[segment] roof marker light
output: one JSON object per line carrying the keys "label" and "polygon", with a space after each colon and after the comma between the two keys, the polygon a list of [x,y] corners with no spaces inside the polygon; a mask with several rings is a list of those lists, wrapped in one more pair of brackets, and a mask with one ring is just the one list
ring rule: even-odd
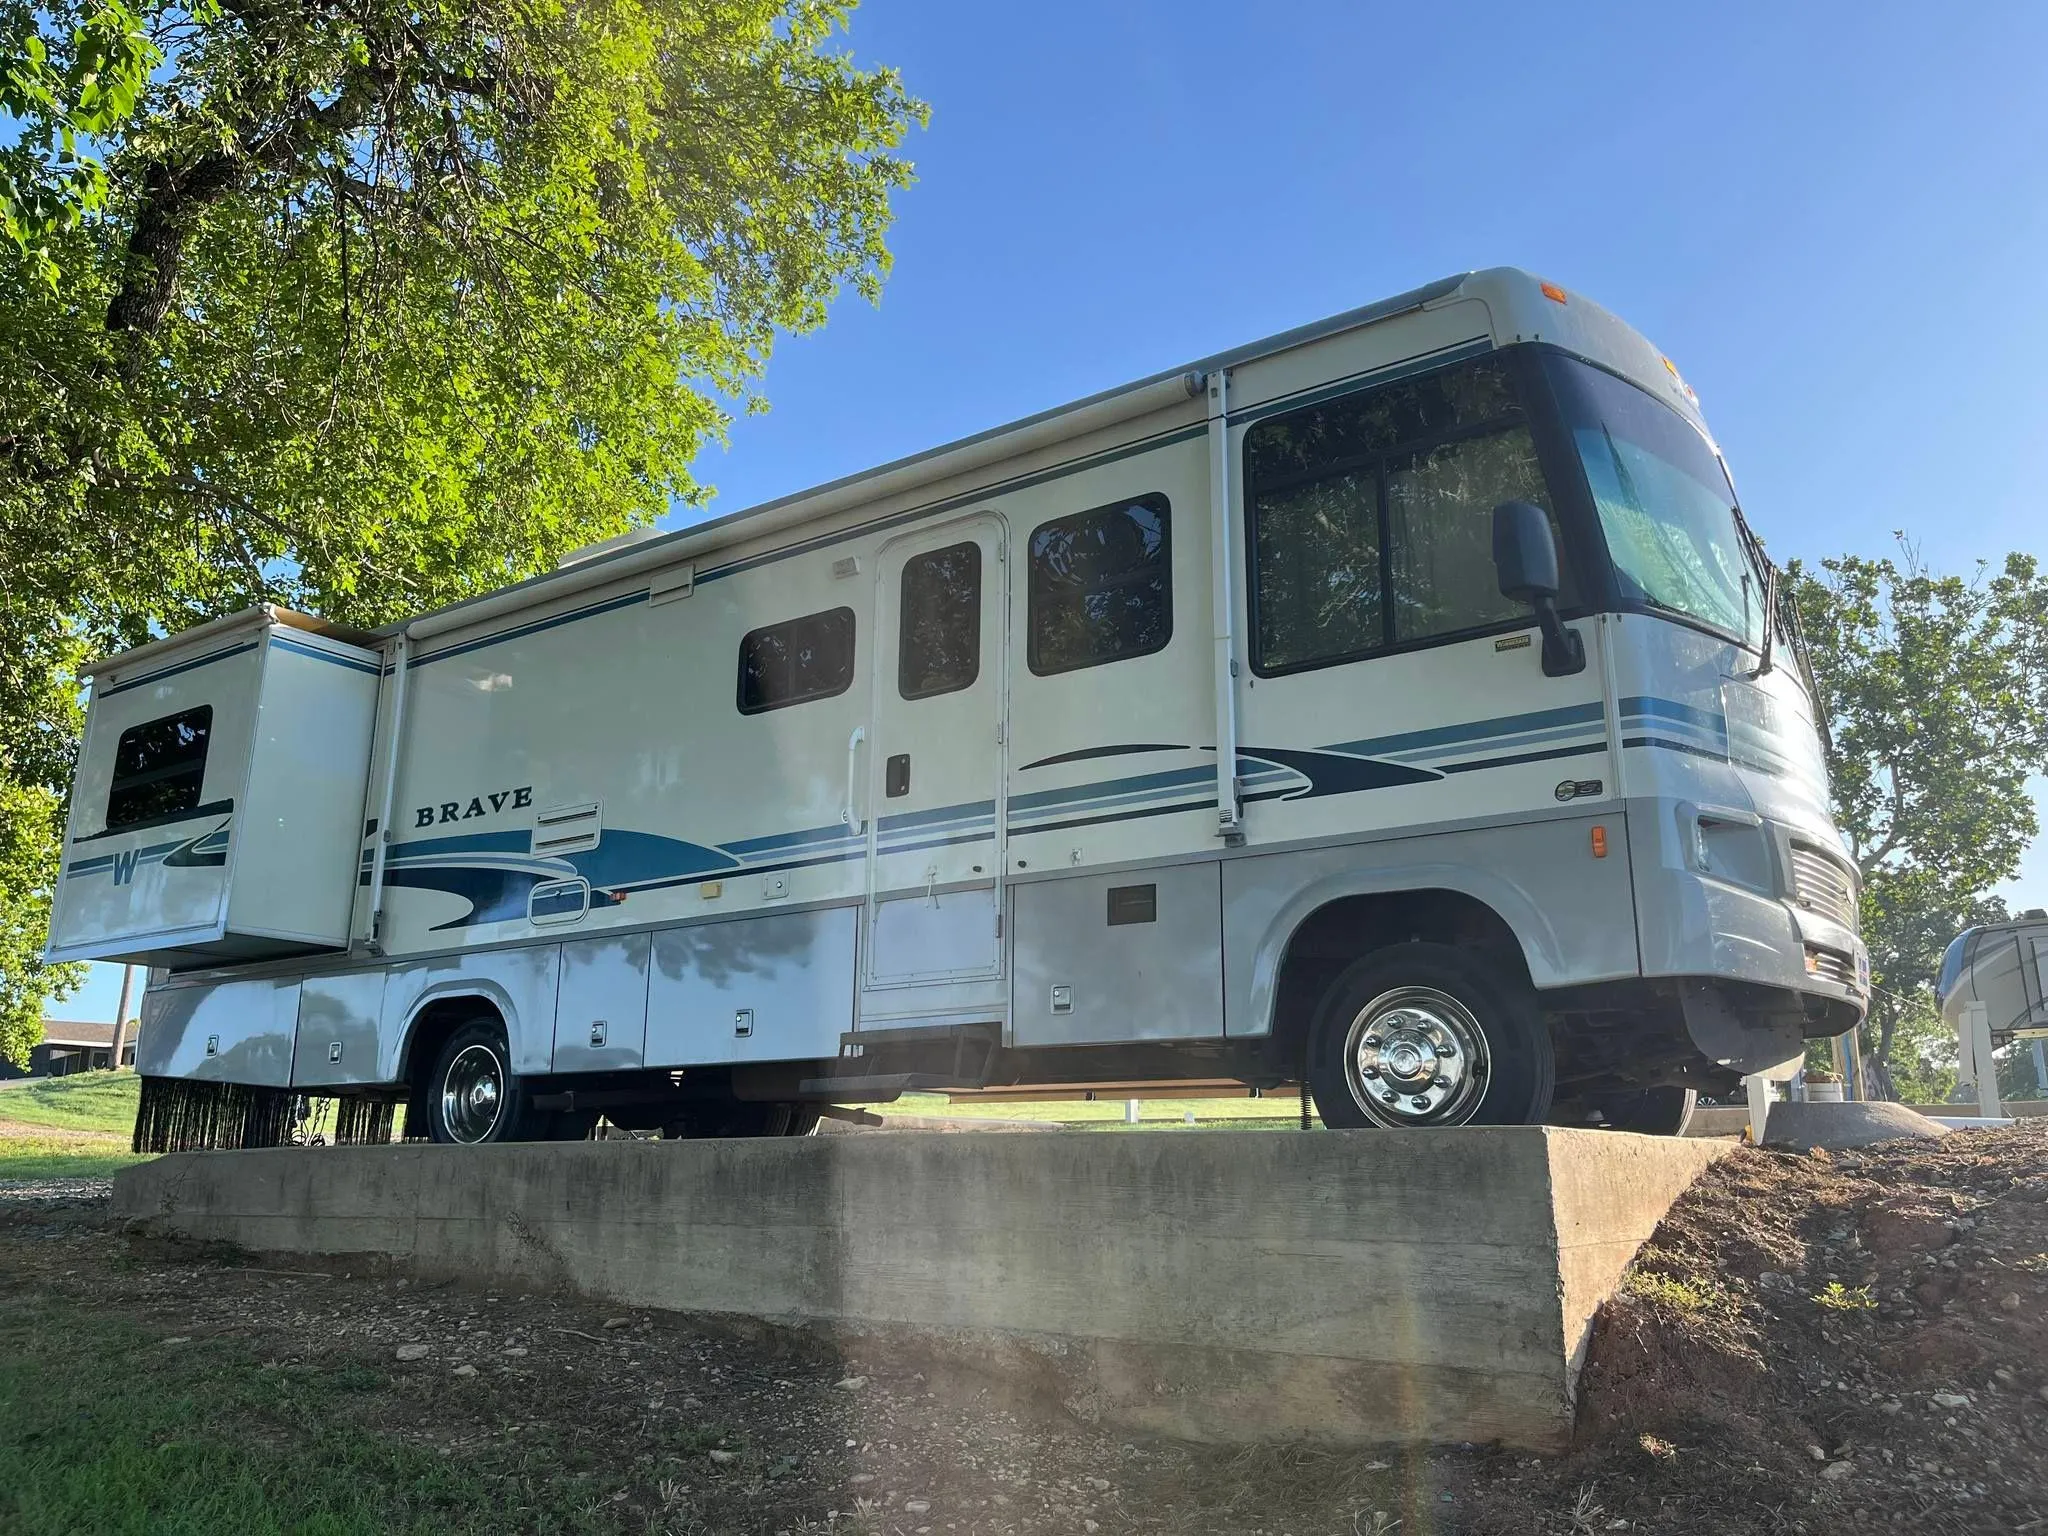
{"label": "roof marker light", "polygon": [[1561,305],[1567,304],[1567,295],[1565,291],[1553,283],[1547,281],[1543,281],[1539,283],[1539,291],[1547,298]]}

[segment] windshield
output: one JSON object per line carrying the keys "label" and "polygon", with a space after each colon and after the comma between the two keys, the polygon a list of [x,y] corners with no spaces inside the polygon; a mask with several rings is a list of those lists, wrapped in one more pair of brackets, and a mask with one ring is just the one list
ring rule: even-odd
{"label": "windshield", "polygon": [[1733,490],[1720,460],[1701,433],[1673,411],[1639,389],[1595,368],[1571,363],[1571,387],[1567,389],[1574,443],[1586,473],[1623,598],[1690,618],[1760,647],[1764,636],[1764,586],[1739,527]]}

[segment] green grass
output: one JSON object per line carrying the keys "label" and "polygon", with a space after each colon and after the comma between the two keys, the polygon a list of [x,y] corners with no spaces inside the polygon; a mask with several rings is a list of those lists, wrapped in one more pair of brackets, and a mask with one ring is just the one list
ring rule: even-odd
{"label": "green grass", "polygon": [[133,1130],[139,1093],[139,1077],[133,1071],[98,1071],[57,1078],[35,1079],[0,1090],[0,1120],[67,1130],[113,1132],[126,1136]]}
{"label": "green grass", "polygon": [[[1107,1127],[1124,1123],[1125,1104],[1122,1098],[1085,1101],[1010,1102],[951,1101],[944,1094],[908,1093],[893,1104],[872,1106],[879,1115],[907,1115],[1044,1122]],[[1212,1128],[1250,1123],[1298,1124],[1298,1099],[1292,1094],[1267,1098],[1191,1099],[1152,1098],[1140,1100],[1141,1126],[1159,1128],[1169,1124],[1186,1124],[1186,1115],[1193,1114],[1196,1123]]]}
{"label": "green grass", "polygon": [[0,1181],[104,1177],[146,1159],[128,1152],[124,1143],[112,1140],[22,1136],[0,1137]]}
{"label": "green grass", "polygon": [[[630,1511],[609,1503],[597,1477],[567,1473],[542,1446],[449,1456],[371,1423],[380,1407],[382,1379],[358,1363],[332,1368],[264,1367],[245,1346],[226,1338],[169,1344],[158,1334],[54,1298],[15,1292],[0,1313],[0,1529],[17,1536],[88,1532],[118,1536],[381,1536],[381,1532],[468,1536],[511,1531],[614,1536]],[[398,1422],[417,1428],[417,1405]]]}

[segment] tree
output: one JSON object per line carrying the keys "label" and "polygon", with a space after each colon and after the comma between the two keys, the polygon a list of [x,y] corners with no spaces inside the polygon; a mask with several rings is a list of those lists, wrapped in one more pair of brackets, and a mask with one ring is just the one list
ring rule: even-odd
{"label": "tree", "polygon": [[[43,106],[7,163],[11,243],[0,245],[0,794],[60,796],[75,730],[72,670],[83,658],[262,600],[369,626],[548,569],[563,552],[706,497],[687,467],[733,408],[759,409],[755,387],[777,334],[815,328],[842,287],[879,296],[891,195],[911,178],[896,148],[924,111],[889,69],[862,69],[832,45],[853,0],[228,0],[217,9],[157,5],[141,13],[139,37],[156,64],[124,111],[81,74],[78,38],[111,13],[88,0],[38,7],[0,0],[12,36],[41,34]],[[50,873],[50,844],[31,833],[0,864],[0,913],[32,925]],[[90,109],[99,171],[87,173],[73,125]],[[42,981],[8,954],[4,987],[33,994]]]}
{"label": "tree", "polygon": [[1891,1097],[1908,1078],[1924,1090],[1939,1070],[1939,1023],[1926,994],[1947,942],[1965,926],[2005,915],[1991,888],[2012,876],[2039,825],[2026,780],[2048,766],[2048,580],[2031,557],[2015,554],[1970,580],[1932,575],[1904,539],[1899,559],[1847,556],[1822,562],[1817,573],[1793,563],[1786,579],[1811,644],[1814,670],[1831,728],[1828,761],[1836,817],[1863,877],[1862,925],[1871,956],[1874,988],[1865,1046],[1880,1090]]}

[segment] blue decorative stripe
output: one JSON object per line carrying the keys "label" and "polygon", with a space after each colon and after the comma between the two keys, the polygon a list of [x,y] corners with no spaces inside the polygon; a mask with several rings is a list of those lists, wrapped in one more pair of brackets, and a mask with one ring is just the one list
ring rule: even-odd
{"label": "blue decorative stripe", "polygon": [[271,638],[272,647],[373,676],[379,676],[383,669],[377,664],[338,654],[304,644],[273,634]]}
{"label": "blue decorative stripe", "polygon": [[1361,756],[1388,756],[1426,748],[1446,748],[1462,744],[1484,744],[1502,736],[1564,726],[1598,724],[1603,720],[1603,707],[1598,702],[1337,744],[1325,750]]}
{"label": "blue decorative stripe", "polygon": [[[709,846],[620,829],[603,832],[597,848],[558,859],[532,855],[526,831],[501,831],[425,839],[395,845],[387,862],[394,883],[437,889],[471,900],[472,914],[437,926],[445,929],[524,916],[526,895],[541,881],[579,873],[591,883],[593,906],[610,905],[630,894],[695,882],[737,870],[765,873],[854,862],[868,857],[870,837],[833,824]],[[1248,801],[1307,798],[1589,755],[1607,750],[1603,707],[1591,703],[1374,738],[1314,751],[1246,746],[1237,764]],[[1214,811],[1214,768],[1193,766],[1020,794],[1008,800],[1008,829],[1018,837],[1158,816]],[[993,835],[995,801],[976,801],[879,817],[873,845],[883,857],[987,840]],[[1623,745],[1660,747],[1727,761],[1723,718],[1670,700],[1628,699],[1630,723],[1639,729]],[[1068,755],[1068,761],[1123,754],[1112,748]],[[1132,751],[1212,750],[1148,745]],[[1683,738],[1710,737],[1715,747]]]}
{"label": "blue decorative stripe", "polygon": [[173,676],[254,650],[258,642],[252,640],[238,645],[232,646],[199,658],[162,669],[97,692],[95,696],[102,700]]}

